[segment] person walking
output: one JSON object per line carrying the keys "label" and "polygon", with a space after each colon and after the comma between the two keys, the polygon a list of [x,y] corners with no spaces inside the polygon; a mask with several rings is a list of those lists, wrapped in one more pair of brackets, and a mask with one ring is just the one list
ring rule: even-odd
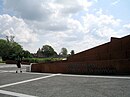
{"label": "person walking", "polygon": [[16,62],[17,68],[16,72],[17,74],[19,70],[20,73],[22,73],[21,66],[21,61],[19,60],[17,60],[17,64]]}

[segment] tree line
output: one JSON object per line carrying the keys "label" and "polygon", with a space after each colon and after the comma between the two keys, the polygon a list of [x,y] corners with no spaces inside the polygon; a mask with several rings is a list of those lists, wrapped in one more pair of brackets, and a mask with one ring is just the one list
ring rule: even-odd
{"label": "tree line", "polygon": [[3,61],[8,60],[8,59],[11,60],[15,60],[22,59],[24,56],[24,58],[31,57],[32,57],[32,56],[29,51],[25,50],[23,50],[22,46],[16,42],[8,40],[0,39],[0,55]]}
{"label": "tree line", "polygon": [[26,58],[39,57],[47,58],[50,57],[69,57],[67,56],[72,55],[74,54],[74,50],[71,50],[70,54],[68,54],[68,52],[66,48],[61,48],[61,51],[58,55],[57,52],[49,45],[43,45],[41,49],[40,47],[37,52],[34,54],[32,54],[28,51],[23,49],[21,45],[16,42],[15,43],[13,39],[8,40],[10,39],[7,38],[6,40],[2,39],[0,39],[0,57],[1,57],[3,61],[8,60],[16,60],[21,59],[22,61],[22,58]]}
{"label": "tree line", "polygon": [[63,48],[65,47],[61,48],[61,50],[59,54],[57,54],[57,52],[49,45],[43,45],[43,47],[38,49],[37,53],[34,55],[37,57],[65,57],[63,58],[70,56],[68,55],[73,55],[74,54],[74,50],[71,50],[70,54],[68,54],[68,52],[67,48]]}

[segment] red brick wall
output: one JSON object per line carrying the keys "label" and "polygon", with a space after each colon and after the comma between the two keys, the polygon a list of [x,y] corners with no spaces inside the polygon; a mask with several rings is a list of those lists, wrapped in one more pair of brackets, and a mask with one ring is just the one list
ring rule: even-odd
{"label": "red brick wall", "polygon": [[40,72],[57,73],[64,73],[81,74],[130,74],[130,35],[119,39],[115,38],[113,38],[110,40],[112,41],[107,43],[96,47],[82,52],[71,56],[65,61],[61,61],[57,62],[49,63],[33,64],[32,67],[32,71],[36,72]]}
{"label": "red brick wall", "polygon": [[130,74],[130,59],[124,60],[112,60],[96,61],[80,62],[66,62],[68,61],[60,62],[47,63],[41,64],[33,64],[32,67],[32,72],[39,72],[54,73],[64,73],[79,74]]}
{"label": "red brick wall", "polygon": [[124,37],[120,39],[114,38],[113,38],[110,40],[112,41],[107,43],[96,47],[82,52],[71,56],[68,58],[68,61],[88,61],[92,60],[90,61],[99,60],[106,60],[119,59],[123,59],[130,58],[128,52],[129,54],[130,46],[130,35],[125,37]]}

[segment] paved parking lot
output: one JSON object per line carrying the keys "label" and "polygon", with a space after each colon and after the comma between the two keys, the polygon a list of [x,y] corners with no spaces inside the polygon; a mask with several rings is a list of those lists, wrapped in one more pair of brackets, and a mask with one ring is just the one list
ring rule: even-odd
{"label": "paved parking lot", "polygon": [[9,65],[4,64],[0,64],[0,97],[130,97],[130,77],[128,76],[98,76],[82,75],[78,75],[60,74],[56,74],[38,73],[26,72],[26,67],[27,69],[28,65],[25,65],[22,67],[23,73],[15,73],[16,69],[16,65],[15,64]]}

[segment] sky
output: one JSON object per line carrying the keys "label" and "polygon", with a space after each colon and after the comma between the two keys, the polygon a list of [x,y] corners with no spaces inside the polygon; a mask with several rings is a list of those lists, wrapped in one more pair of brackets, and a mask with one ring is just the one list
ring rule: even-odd
{"label": "sky", "polygon": [[112,37],[123,37],[130,34],[130,11],[129,13],[130,5],[130,0],[0,0],[0,38],[3,39],[7,39],[4,37],[9,36],[15,36],[14,40],[23,46],[24,50],[27,50],[35,54],[40,47],[41,49],[43,45],[48,45],[52,46],[57,53],[59,53],[63,47],[68,49],[68,53],[72,50],[74,50],[76,54],[77,53],[94,47],[110,41],[111,36]]}

